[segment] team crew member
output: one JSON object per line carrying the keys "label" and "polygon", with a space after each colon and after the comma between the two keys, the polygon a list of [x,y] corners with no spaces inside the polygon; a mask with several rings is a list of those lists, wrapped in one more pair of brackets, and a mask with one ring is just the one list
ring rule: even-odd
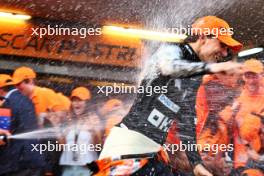
{"label": "team crew member", "polygon": [[48,113],[47,114],[46,118],[47,120],[47,124],[54,126],[59,126],[66,122],[68,120],[69,116],[69,114],[71,103],[70,99],[61,93],[55,93],[56,96],[51,99],[56,99],[61,103],[58,105],[54,106],[50,108]]}
{"label": "team crew member", "polygon": [[[43,169],[46,164],[43,156],[37,151],[32,151],[32,145],[38,144],[36,140],[10,140],[8,144],[0,147],[0,176],[25,176],[29,175],[36,176],[41,176]],[[0,96],[4,98],[4,102],[1,108],[9,109],[11,113],[11,117],[10,132],[13,135],[30,131],[34,130],[38,128],[33,104],[27,97],[22,95],[13,85],[14,84],[11,77],[5,74],[0,74]]]}
{"label": "team crew member", "polygon": [[27,67],[19,67],[14,71],[13,76],[14,82],[19,91],[23,94],[31,99],[35,107],[36,114],[38,119],[39,126],[43,126],[44,120],[47,115],[48,110],[55,106],[59,106],[60,104],[59,100],[53,98],[56,97],[56,93],[52,90],[48,88],[40,87],[35,84],[36,74],[31,68]]}
{"label": "team crew member", "polygon": [[[223,154],[219,149],[217,152],[213,146],[214,151],[209,151],[208,145],[212,146],[216,145],[221,146],[219,145],[223,144],[227,145],[228,141],[228,137],[227,133],[226,124],[221,120],[219,112],[227,105],[232,105],[234,98],[238,96],[241,91],[238,82],[240,75],[234,75],[218,73],[203,76],[202,83],[199,88],[197,92],[195,109],[197,117],[196,130],[197,141],[198,145],[206,147],[205,150],[201,155],[204,163],[207,168],[215,175],[223,175],[223,172],[227,174],[230,170],[229,163],[226,162]],[[186,155],[182,152],[179,151],[170,155],[172,162],[172,166],[179,172],[188,172],[190,169]],[[178,139],[174,137],[175,132],[171,130],[173,128],[170,128],[167,141],[170,144],[177,144]]]}
{"label": "team crew member", "polygon": [[243,170],[247,169],[250,162],[254,161],[258,162],[260,161],[261,143],[261,135],[260,137],[261,129],[261,121],[263,117],[264,113],[264,88],[262,84],[262,78],[261,74],[263,73],[263,65],[260,61],[253,59],[245,61],[244,66],[245,64],[244,70],[243,79],[245,83],[240,96],[235,101],[232,108],[233,112],[230,116],[224,115],[226,123],[232,123],[234,127],[233,131],[234,135],[234,166],[240,174]]}
{"label": "team crew member", "polygon": [[[213,174],[217,176],[222,175],[228,175],[231,171],[231,165],[228,165],[224,156],[225,152],[232,150],[232,146],[229,147],[229,140],[227,126],[221,118],[220,113],[226,106],[231,104],[232,102],[229,96],[229,92],[230,92],[229,88],[214,80],[215,81],[210,81],[204,85],[207,105],[208,105],[208,114],[205,123],[201,132],[197,137],[197,143],[202,146],[200,152],[205,165],[210,169]],[[225,146],[226,148],[222,150],[221,146]]]}
{"label": "team crew member", "polygon": [[[198,136],[199,136],[204,126],[209,113],[209,109],[212,108],[207,102],[206,90],[205,89],[206,85],[213,82],[220,85],[225,87],[228,91],[223,95],[229,98],[228,102],[229,104],[233,102],[236,97],[238,97],[241,92],[241,87],[239,83],[238,85],[238,80],[240,80],[240,75],[228,75],[219,73],[217,74],[205,75],[202,80],[202,83],[199,88],[197,92],[196,101],[196,107],[195,105],[197,115],[196,134]],[[216,87],[215,91],[218,91]],[[223,108],[225,107],[220,107]]]}
{"label": "team crew member", "polygon": [[[194,106],[195,102],[195,93],[199,85],[199,81],[193,76],[224,71],[238,71],[242,65],[232,62],[218,63],[207,63],[212,61],[216,62],[221,58],[227,56],[227,49],[228,47],[234,50],[239,50],[242,46],[239,42],[235,41],[230,35],[220,36],[214,36],[203,33],[198,34],[195,42],[178,45],[168,44],[162,45],[154,55],[150,59],[149,65],[146,66],[147,70],[140,86],[167,86],[167,92],[148,96],[144,93],[138,94],[136,99],[129,112],[117,126],[112,129],[104,145],[102,152],[98,161],[89,165],[99,172],[95,175],[151,175],[168,176],[172,175],[171,169],[168,165],[168,160],[162,146],[165,142],[169,127],[175,119],[179,128],[180,138],[184,144],[195,144],[196,140],[194,120],[195,114]],[[229,29],[230,27],[225,21],[214,16],[208,16],[197,20],[192,27],[204,29],[207,28],[211,30],[224,28]],[[199,175],[212,176],[203,166],[198,152],[194,151],[186,151],[187,157],[192,166],[195,175]]]}

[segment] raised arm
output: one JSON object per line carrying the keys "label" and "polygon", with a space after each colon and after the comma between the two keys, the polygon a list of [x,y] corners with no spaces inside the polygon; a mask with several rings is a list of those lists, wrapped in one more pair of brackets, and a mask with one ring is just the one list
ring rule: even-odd
{"label": "raised arm", "polygon": [[189,77],[191,76],[204,74],[222,72],[235,72],[240,70],[242,66],[241,65],[241,64],[229,61],[229,62],[216,63],[194,62],[188,61],[187,58],[184,58],[183,54],[180,48],[176,45],[170,45],[166,44],[166,45],[161,46],[158,50],[153,56],[156,61],[156,66],[161,75],[167,76],[170,75],[180,78],[181,77]]}

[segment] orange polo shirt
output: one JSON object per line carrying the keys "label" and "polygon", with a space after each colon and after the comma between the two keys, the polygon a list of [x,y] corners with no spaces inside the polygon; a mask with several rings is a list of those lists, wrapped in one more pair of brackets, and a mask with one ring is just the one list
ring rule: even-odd
{"label": "orange polo shirt", "polygon": [[239,98],[236,101],[237,106],[239,106],[239,109],[235,117],[238,129],[235,132],[235,167],[244,166],[246,163],[248,158],[247,149],[246,145],[248,145],[257,152],[259,151],[261,147],[261,143],[259,133],[260,128],[261,124],[261,120],[260,117],[251,114],[254,113],[261,114],[261,113],[264,109],[264,88],[260,87],[259,93],[256,95],[250,95],[248,91],[249,90],[244,89],[241,94]]}
{"label": "orange polo shirt", "polygon": [[42,113],[46,113],[48,110],[49,109],[55,106],[61,105],[58,99],[54,98],[55,96],[56,98],[56,93],[51,89],[48,88],[35,86],[34,90],[33,91],[33,95],[32,93],[31,99],[35,107],[36,115],[39,116],[41,112]]}
{"label": "orange polo shirt", "polygon": [[[201,147],[201,151],[203,151],[205,147],[207,152],[208,150],[208,146],[212,147],[217,144],[219,147],[223,144],[225,144],[227,146],[229,142],[229,138],[227,133],[228,133],[226,124],[223,121],[219,120],[218,122],[219,128],[216,133],[216,134],[213,135],[210,128],[204,129],[203,130],[197,138],[197,144],[200,144],[202,148]],[[216,151],[212,151],[212,149],[211,149],[208,154],[210,155],[214,155]],[[218,150],[218,152],[221,152],[221,150]]]}
{"label": "orange polo shirt", "polygon": [[196,99],[196,106],[195,104],[197,118],[196,131],[197,136],[199,136],[202,130],[207,119],[207,118],[209,111],[207,101],[206,99],[205,84],[212,80],[216,80],[217,78],[213,75],[205,75],[203,78],[202,83],[199,88],[197,92]]}

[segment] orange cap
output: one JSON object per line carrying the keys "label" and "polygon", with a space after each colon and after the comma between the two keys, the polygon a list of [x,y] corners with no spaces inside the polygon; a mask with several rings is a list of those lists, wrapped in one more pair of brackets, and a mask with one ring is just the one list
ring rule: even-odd
{"label": "orange cap", "polygon": [[36,78],[36,73],[31,68],[27,67],[20,67],[16,69],[13,74],[13,79],[15,84],[17,84],[23,81],[24,80],[28,79],[32,79]]}
{"label": "orange cap", "polygon": [[56,95],[52,98],[56,98],[59,102],[59,104],[57,104],[52,107],[50,107],[51,110],[55,112],[60,111],[68,111],[70,109],[71,103],[70,99],[61,93],[53,94]]}
{"label": "orange cap", "polygon": [[0,74],[0,88],[2,88],[9,85],[14,85],[13,81],[11,77],[12,76],[10,76],[6,74]]}
{"label": "orange cap", "polygon": [[232,38],[233,31],[230,27],[228,23],[222,19],[215,16],[205,16],[196,20],[192,26],[192,32],[196,33],[194,34],[215,35],[218,39],[218,40],[225,44],[234,51],[237,52],[244,46],[239,42]]}
{"label": "orange cap", "polygon": [[71,94],[71,98],[74,97],[76,97],[84,101],[87,100],[91,99],[91,94],[89,90],[87,88],[83,87],[78,87],[74,89]]}
{"label": "orange cap", "polygon": [[109,100],[103,105],[102,110],[103,113],[107,113],[111,111],[115,108],[123,105],[122,101],[118,99],[111,99]]}
{"label": "orange cap", "polygon": [[244,62],[244,72],[253,72],[258,74],[263,72],[263,63],[262,65],[261,61],[254,59],[250,59]]}
{"label": "orange cap", "polygon": [[244,174],[248,176],[264,176],[264,175],[260,170],[254,169],[248,169],[244,171],[243,171],[242,175],[244,175]]}

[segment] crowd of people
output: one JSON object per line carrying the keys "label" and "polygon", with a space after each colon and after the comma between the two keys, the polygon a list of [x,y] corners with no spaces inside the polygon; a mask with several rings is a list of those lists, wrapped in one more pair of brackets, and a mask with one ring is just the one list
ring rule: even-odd
{"label": "crowd of people", "polygon": [[[100,145],[99,150],[75,151],[47,151],[43,155],[29,148],[35,143],[47,143],[47,140],[32,139],[28,140],[12,140],[6,144],[1,140],[0,160],[1,164],[0,168],[1,175],[61,175],[65,176],[76,175],[92,175],[86,164],[97,159],[105,138],[113,126],[121,121],[127,109],[120,99],[109,99],[96,111],[89,107],[94,107],[89,104],[93,96],[87,87],[78,87],[74,89],[69,97],[45,87],[40,87],[35,84],[36,74],[30,67],[20,67],[15,70],[12,76],[0,73],[0,84],[1,106],[0,113],[1,117],[8,117],[12,120],[4,122],[1,118],[0,133],[8,136],[44,128],[57,127],[63,128],[63,135],[55,139],[49,139],[53,142],[82,145]],[[264,155],[264,89],[263,64],[257,59],[245,60],[243,74],[226,75],[221,73],[210,75],[205,75],[196,95],[196,109],[197,121],[196,126],[197,144],[201,144],[200,153],[207,168],[215,175],[229,175],[233,172],[238,172],[246,175],[259,176],[263,175]],[[187,157],[181,152],[176,152],[171,156],[173,168],[179,172],[191,172]],[[172,126],[167,139],[168,143],[179,143],[180,139],[175,136],[176,132]],[[206,148],[207,144],[220,146],[232,144],[232,150],[219,150],[215,152],[213,148]]]}
{"label": "crowd of people", "polygon": [[[217,176],[228,175],[262,176],[264,171],[264,137],[263,129],[264,125],[264,89],[263,65],[261,61],[254,59],[250,59],[244,62],[244,69],[242,74],[227,75],[221,74],[205,75],[197,93],[196,102],[196,109],[197,121],[196,126],[197,144],[204,163],[211,173]],[[175,156],[172,156],[175,160],[173,164],[176,169],[186,172],[190,171],[190,167],[186,156],[181,152],[176,152]],[[179,139],[172,134],[176,131],[172,130],[168,137],[168,143],[179,143]]]}
{"label": "crowd of people", "polygon": [[[143,175],[156,176],[180,176],[192,175],[199,176],[226,175],[263,176],[263,136],[262,132],[263,126],[262,90],[263,86],[263,65],[259,60],[253,59],[247,60],[244,64],[230,61],[226,63],[229,53],[237,53],[244,46],[226,33],[216,36],[202,31],[206,29],[215,30],[230,29],[228,23],[222,19],[215,16],[205,16],[196,20],[191,27],[201,29],[202,32],[188,37],[182,44],[168,43],[161,44],[155,53],[146,61],[144,73],[140,86],[167,86],[167,92],[154,94],[150,96],[145,93],[137,94],[135,101],[127,114],[120,123],[113,127],[106,139],[98,160],[88,165],[97,176],[114,175],[124,175],[139,176]],[[201,77],[203,80],[201,85]]]}
{"label": "crowd of people", "polygon": [[[122,99],[112,98],[96,107],[92,102],[93,96],[90,90],[83,86],[74,88],[69,96],[46,87],[41,87],[36,84],[37,75],[34,70],[28,67],[18,67],[12,75],[0,74],[0,135],[11,136],[8,142],[0,140],[0,176],[32,176],[49,175],[76,176],[97,174],[97,176],[116,175],[159,175],[170,176],[202,175],[263,176],[264,160],[264,73],[262,61],[255,59],[248,59],[242,64],[234,62],[217,63],[223,58],[228,56],[228,49],[238,52],[243,45],[226,35],[215,37],[211,35],[196,34],[191,41],[183,44],[165,44],[150,58],[152,67],[146,67],[148,72],[140,84],[144,86],[167,86],[167,93],[147,95],[139,92],[128,114],[127,109],[133,102],[125,103]],[[226,22],[214,16],[208,16],[196,21],[193,25],[200,28],[208,27],[214,29],[230,28]],[[51,129],[57,129],[56,136],[36,136],[32,138],[14,137],[18,134],[40,130],[49,133]],[[171,152],[167,150],[168,144],[182,144],[189,145],[196,145],[198,151],[190,150],[183,151],[179,150]],[[70,150],[54,150],[38,151],[34,147],[67,144]]]}
{"label": "crowd of people", "polygon": [[[263,133],[264,121],[263,117],[264,103],[264,89],[263,65],[259,60],[251,59],[244,62],[244,69],[242,74],[227,75],[221,74],[207,75],[203,77],[203,81],[198,90],[196,100],[196,107],[197,123],[196,128],[197,144],[201,144],[200,153],[206,165],[214,175],[237,175],[262,176],[264,163],[263,156],[264,142]],[[213,146],[227,146],[231,144],[231,150],[220,151],[219,147],[215,153]],[[186,166],[188,169],[188,163],[181,164],[179,160],[176,165],[182,165],[181,169],[186,170]],[[212,147],[208,150],[207,145],[209,144]],[[184,159],[184,156],[177,159]]]}
{"label": "crowd of people", "polygon": [[[239,174],[262,176],[264,167],[263,153],[264,145],[263,131],[264,123],[264,90],[263,65],[261,61],[255,59],[251,59],[244,62],[244,67],[243,74],[241,75],[226,76],[222,74],[218,74],[205,78],[198,92],[196,105],[198,122],[196,127],[198,144],[218,144],[218,146],[223,145],[233,144],[232,150],[227,154],[229,152],[220,152],[213,154],[210,152],[201,150],[204,159],[208,165],[211,165],[211,169],[218,175],[224,174],[229,176],[232,166]],[[235,173],[231,173],[231,175],[235,175]]]}
{"label": "crowd of people", "polygon": [[[0,93],[1,99],[0,118],[0,133],[9,136],[37,130],[53,128],[57,127],[61,129],[61,134],[58,133],[58,137],[47,139],[38,139],[38,135],[33,139],[11,140],[7,143],[1,140],[0,153],[1,162],[0,171],[0,175],[57,175],[62,175],[66,176],[75,175],[91,175],[90,171],[85,165],[90,162],[97,159],[105,136],[116,123],[120,122],[125,113],[125,107],[123,101],[117,98],[112,98],[103,103],[100,108],[96,109],[90,102],[92,98],[91,92],[88,88],[81,86],[72,90],[69,97],[60,92],[56,92],[49,88],[36,85],[36,74],[34,70],[28,67],[19,67],[14,71],[13,75],[0,74]],[[44,144],[53,143],[68,144],[72,146],[84,146],[87,148],[73,150],[69,149],[65,150],[51,151],[47,151],[43,153],[36,151],[32,151],[32,144]]]}

